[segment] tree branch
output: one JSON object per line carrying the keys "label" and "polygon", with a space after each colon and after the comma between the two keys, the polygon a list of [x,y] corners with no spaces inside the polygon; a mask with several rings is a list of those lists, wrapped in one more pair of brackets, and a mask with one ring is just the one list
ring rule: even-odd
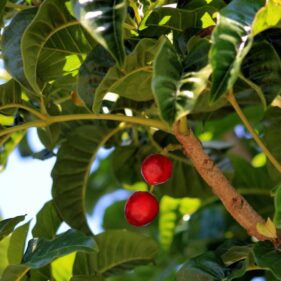
{"label": "tree branch", "polygon": [[242,195],[239,194],[230,183],[221,171],[204,151],[200,142],[193,133],[190,128],[187,134],[181,134],[178,122],[173,129],[174,134],[183,147],[185,153],[191,160],[194,166],[200,175],[211,188],[214,194],[218,196],[227,210],[232,216],[243,228],[247,230],[248,234],[255,237],[260,240],[265,240],[269,239],[257,232],[256,225],[259,223],[265,223],[264,219],[255,211]]}

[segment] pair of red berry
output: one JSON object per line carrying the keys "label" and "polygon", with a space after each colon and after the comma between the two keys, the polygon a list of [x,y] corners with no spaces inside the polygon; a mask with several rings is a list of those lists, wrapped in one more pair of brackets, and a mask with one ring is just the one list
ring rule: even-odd
{"label": "pair of red berry", "polygon": [[[128,200],[125,207],[125,215],[128,223],[135,226],[143,226],[148,224],[152,222],[157,215],[159,211],[159,204],[157,200],[154,195],[150,192],[143,192],[139,191],[134,193]],[[142,162],[141,171],[142,175],[146,182],[150,185],[157,185],[161,184],[165,182],[171,177],[172,173],[172,161],[168,158],[160,154],[153,154],[145,158],[146,159]]]}

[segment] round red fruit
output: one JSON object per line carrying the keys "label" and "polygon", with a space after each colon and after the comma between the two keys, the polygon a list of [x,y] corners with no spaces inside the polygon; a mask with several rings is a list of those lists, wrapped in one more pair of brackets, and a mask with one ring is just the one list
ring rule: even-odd
{"label": "round red fruit", "polygon": [[128,223],[135,226],[144,226],[152,222],[157,215],[159,211],[159,204],[155,196],[148,192],[138,191],[140,192],[135,192],[128,200],[125,206],[125,216],[127,220]]}
{"label": "round red fruit", "polygon": [[152,154],[145,158],[143,162],[142,163],[141,171],[142,175],[147,183],[151,185],[156,185],[164,183],[172,176],[172,171],[173,167],[172,162],[170,159],[163,155],[159,154]]}

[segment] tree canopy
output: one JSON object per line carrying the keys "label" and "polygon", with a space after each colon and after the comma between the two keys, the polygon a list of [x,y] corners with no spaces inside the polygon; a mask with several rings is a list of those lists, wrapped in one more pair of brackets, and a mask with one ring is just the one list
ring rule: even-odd
{"label": "tree canopy", "polygon": [[[24,280],[28,281],[55,280],[88,281],[132,281],[147,280],[184,281],[249,280],[260,275],[267,281],[281,280],[281,41],[281,0],[275,0],[17,0],[0,0],[0,57],[3,63],[0,90],[0,171],[5,169],[11,152],[17,148],[23,157],[32,157],[42,160],[55,157],[56,161],[52,171],[52,200],[47,202],[37,214],[35,226],[31,229],[23,214],[0,221],[0,281]],[[142,227],[131,226],[125,219],[124,211],[126,200],[117,201],[107,207],[102,219],[103,233],[94,234],[87,219],[100,199],[119,189],[127,190],[130,194],[137,191],[152,192],[159,203],[159,215],[150,225]],[[148,185],[141,173],[143,159],[152,154],[161,154],[172,161],[172,174],[166,182],[155,186]],[[29,128],[36,128],[44,149],[38,152],[31,149],[27,136]],[[97,170],[91,169],[102,148],[110,149],[107,157],[99,161]],[[71,228],[62,234],[57,232],[63,221]],[[11,187],[1,185],[2,192]],[[30,229],[33,238],[27,242]]]}

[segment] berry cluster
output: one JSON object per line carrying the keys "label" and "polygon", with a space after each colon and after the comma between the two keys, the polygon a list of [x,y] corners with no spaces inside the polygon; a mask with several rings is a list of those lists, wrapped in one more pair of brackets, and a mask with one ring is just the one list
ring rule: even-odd
{"label": "berry cluster", "polygon": [[[155,196],[150,192],[146,192],[138,191],[133,194],[128,200],[125,206],[125,215],[128,223],[135,226],[143,226],[148,224],[152,222],[157,215],[159,211],[159,204]],[[152,154],[145,158],[142,163],[141,170],[142,175],[144,179],[149,185],[153,186],[161,184],[166,182],[172,175],[172,161],[168,158],[160,154]]]}

